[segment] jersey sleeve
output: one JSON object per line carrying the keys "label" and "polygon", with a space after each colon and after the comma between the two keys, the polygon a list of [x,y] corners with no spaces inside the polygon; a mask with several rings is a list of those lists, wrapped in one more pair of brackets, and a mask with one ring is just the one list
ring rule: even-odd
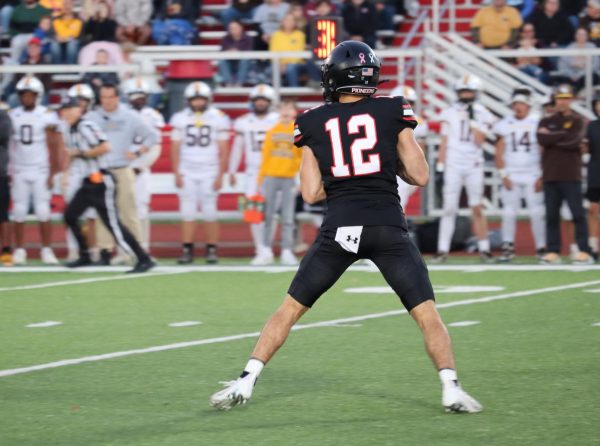
{"label": "jersey sleeve", "polygon": [[229,141],[230,137],[231,127],[231,122],[228,116],[224,112],[219,112],[220,114],[219,118],[217,122],[217,141]]}
{"label": "jersey sleeve", "polygon": [[243,117],[238,117],[240,118],[235,119],[233,123],[233,128],[234,132],[236,135],[240,135],[243,133],[244,129],[243,127],[244,123]]}
{"label": "jersey sleeve", "polygon": [[504,121],[497,121],[492,127],[492,132],[497,138],[501,138],[503,137],[504,129]]}
{"label": "jersey sleeve", "polygon": [[310,146],[309,142],[310,138],[306,130],[307,126],[307,115],[305,114],[297,117],[294,126],[294,134],[293,132],[294,140],[294,145],[299,148],[306,146]]}
{"label": "jersey sleeve", "polygon": [[181,141],[183,137],[183,123],[182,125],[183,117],[181,114],[177,113],[173,115],[170,121],[170,126],[172,127],[171,136],[172,141]]}
{"label": "jersey sleeve", "polygon": [[408,102],[404,97],[397,97],[392,99],[394,103],[392,112],[398,121],[404,128],[408,127],[414,130],[417,126],[417,120],[414,112],[411,106]]}
{"label": "jersey sleeve", "polygon": [[56,112],[49,110],[44,114],[44,128],[47,129],[58,131],[60,131],[61,125],[61,121]]}
{"label": "jersey sleeve", "polygon": [[162,129],[165,125],[165,121],[162,115],[162,114],[155,110],[154,109],[152,115],[154,126],[158,129]]}
{"label": "jersey sleeve", "polygon": [[82,137],[90,148],[96,147],[106,141],[107,141],[107,137],[95,123],[90,121],[85,121],[80,125],[79,131]]}

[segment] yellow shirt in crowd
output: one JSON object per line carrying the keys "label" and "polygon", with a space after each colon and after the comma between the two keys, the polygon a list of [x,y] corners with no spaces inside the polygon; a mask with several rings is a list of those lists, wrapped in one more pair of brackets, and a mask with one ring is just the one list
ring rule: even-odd
{"label": "yellow shirt in crowd", "polygon": [[[291,33],[287,33],[283,31],[279,30],[272,34],[269,44],[269,50],[281,52],[290,51],[304,51],[306,44],[306,37],[303,31],[296,30]],[[298,63],[302,63],[304,59],[294,58],[285,58],[281,59],[281,64]]]}
{"label": "yellow shirt in crowd", "polygon": [[61,14],[63,9],[64,0],[40,0],[39,3],[42,6],[48,9],[52,10],[52,16],[56,16]]}
{"label": "yellow shirt in crowd", "polygon": [[293,142],[294,122],[287,124],[279,122],[271,129],[266,133],[262,151],[262,162],[258,179],[259,185],[265,176],[282,178],[293,178],[298,174],[302,157],[301,149],[296,147]]}
{"label": "yellow shirt in crowd", "polygon": [[80,19],[72,17],[73,18],[58,18],[53,21],[53,25],[56,36],[60,38],[67,39],[76,39],[80,36],[82,29],[82,22]]}
{"label": "yellow shirt in crowd", "polygon": [[471,22],[471,27],[476,28],[480,28],[480,40],[484,47],[499,47],[505,45],[509,40],[513,29],[520,28],[522,24],[522,19],[519,12],[516,8],[509,6],[505,6],[499,11],[492,6],[488,6],[479,10]]}

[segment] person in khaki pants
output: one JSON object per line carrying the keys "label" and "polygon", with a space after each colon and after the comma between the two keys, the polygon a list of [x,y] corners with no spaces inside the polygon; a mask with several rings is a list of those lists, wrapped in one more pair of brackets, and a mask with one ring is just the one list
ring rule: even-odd
{"label": "person in khaki pants", "polygon": [[[107,166],[118,184],[116,197],[118,210],[123,223],[132,233],[138,242],[142,239],[141,227],[136,208],[135,189],[135,174],[131,166],[131,162],[147,152],[158,143],[158,135],[134,111],[119,102],[119,91],[116,85],[103,85],[99,90],[100,108],[89,113],[88,119],[96,123],[107,136],[113,150],[107,154]],[[114,247],[114,240],[110,233],[103,224],[96,224],[97,243],[100,250],[100,263],[105,265],[126,262],[130,260],[124,255],[120,255],[111,261],[111,254]]]}

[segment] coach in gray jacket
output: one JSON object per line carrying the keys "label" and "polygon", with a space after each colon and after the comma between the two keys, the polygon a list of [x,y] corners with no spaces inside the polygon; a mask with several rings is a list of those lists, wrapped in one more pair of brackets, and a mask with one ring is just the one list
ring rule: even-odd
{"label": "coach in gray jacket", "polygon": [[[137,240],[141,241],[141,228],[136,209],[135,194],[135,174],[130,165],[133,160],[142,155],[159,142],[156,132],[141,119],[138,114],[131,110],[125,104],[120,104],[118,87],[114,85],[104,85],[99,89],[100,107],[86,115],[87,119],[97,123],[107,136],[112,150],[106,155],[107,166],[115,178],[117,185],[117,207],[123,224],[130,230]],[[101,264],[109,264],[111,253],[114,247],[114,239],[103,225],[99,221],[96,226],[97,244],[101,251]],[[142,144],[136,152],[133,148],[134,144]],[[112,262],[114,263],[125,260],[120,256]]]}

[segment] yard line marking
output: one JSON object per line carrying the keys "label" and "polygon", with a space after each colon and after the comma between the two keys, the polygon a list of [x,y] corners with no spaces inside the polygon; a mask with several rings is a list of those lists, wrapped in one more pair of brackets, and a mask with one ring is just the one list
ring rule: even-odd
{"label": "yard line marking", "polygon": [[[0,370],[0,378],[10,376],[66,366],[74,365],[148,353],[158,352],[203,345],[214,344],[259,337],[260,331],[242,334],[196,340],[138,349],[122,351],[57,361],[48,363],[13,369]],[[596,280],[565,285],[514,292],[479,298],[466,299],[437,305],[438,309],[450,308],[480,303],[484,303],[545,293],[575,289],[584,287],[600,285],[600,280]],[[296,331],[322,327],[329,327],[338,325],[407,314],[406,309],[402,309],[364,315],[304,324],[299,324],[292,327],[292,331]]]}
{"label": "yard line marking", "polygon": [[46,322],[34,323],[26,325],[27,328],[42,328],[55,326],[62,325],[62,322],[58,321],[44,321]]}
{"label": "yard line marking", "polygon": [[480,324],[482,322],[478,321],[470,321],[466,320],[468,321],[459,321],[451,323],[446,324],[447,326],[452,327],[466,327]]}
{"label": "yard line marking", "polygon": [[589,293],[600,293],[600,289],[590,289],[586,290],[583,290],[584,292]]}
{"label": "yard line marking", "polygon": [[600,322],[596,322],[598,323],[593,323],[592,326],[596,326],[600,327]]}
{"label": "yard line marking", "polygon": [[[453,286],[437,285],[433,287],[436,294],[443,294],[452,293],[456,294],[471,293],[496,292],[503,291],[505,288],[501,286]],[[387,286],[370,286],[368,287],[353,287],[344,289],[344,293],[369,294],[393,294],[395,293],[391,287]]]}
{"label": "yard line marking", "polygon": [[172,271],[168,272],[152,272],[144,274],[134,274],[119,276],[104,276],[100,277],[79,279],[63,281],[41,283],[39,284],[17,286],[0,288],[0,292],[4,292],[28,290],[41,289],[57,287],[92,283],[108,281],[127,280],[141,278],[155,277],[157,276],[187,273],[187,271]]}
{"label": "yard line marking", "polygon": [[[489,271],[522,272],[549,271],[562,271],[577,272],[600,271],[600,265],[548,265],[526,264],[504,265],[478,265],[458,264],[456,265],[428,265],[429,271],[447,271],[471,273],[476,273]],[[169,265],[160,265],[153,269],[153,273],[184,272],[245,272],[278,273],[295,272],[298,267],[276,265],[261,267],[242,264],[238,265],[193,265],[189,266]],[[119,266],[95,266],[72,269],[61,266],[39,266],[31,267],[17,266],[15,267],[0,267],[0,274],[5,273],[13,274],[20,273],[64,273],[91,273],[124,272],[131,267]],[[349,268],[350,271],[365,272],[378,272],[378,270],[366,265],[354,265]]]}
{"label": "yard line marking", "polygon": [[203,323],[200,321],[183,321],[181,322],[176,322],[168,324],[171,327],[176,327],[174,328],[182,327],[186,327],[200,325]]}

